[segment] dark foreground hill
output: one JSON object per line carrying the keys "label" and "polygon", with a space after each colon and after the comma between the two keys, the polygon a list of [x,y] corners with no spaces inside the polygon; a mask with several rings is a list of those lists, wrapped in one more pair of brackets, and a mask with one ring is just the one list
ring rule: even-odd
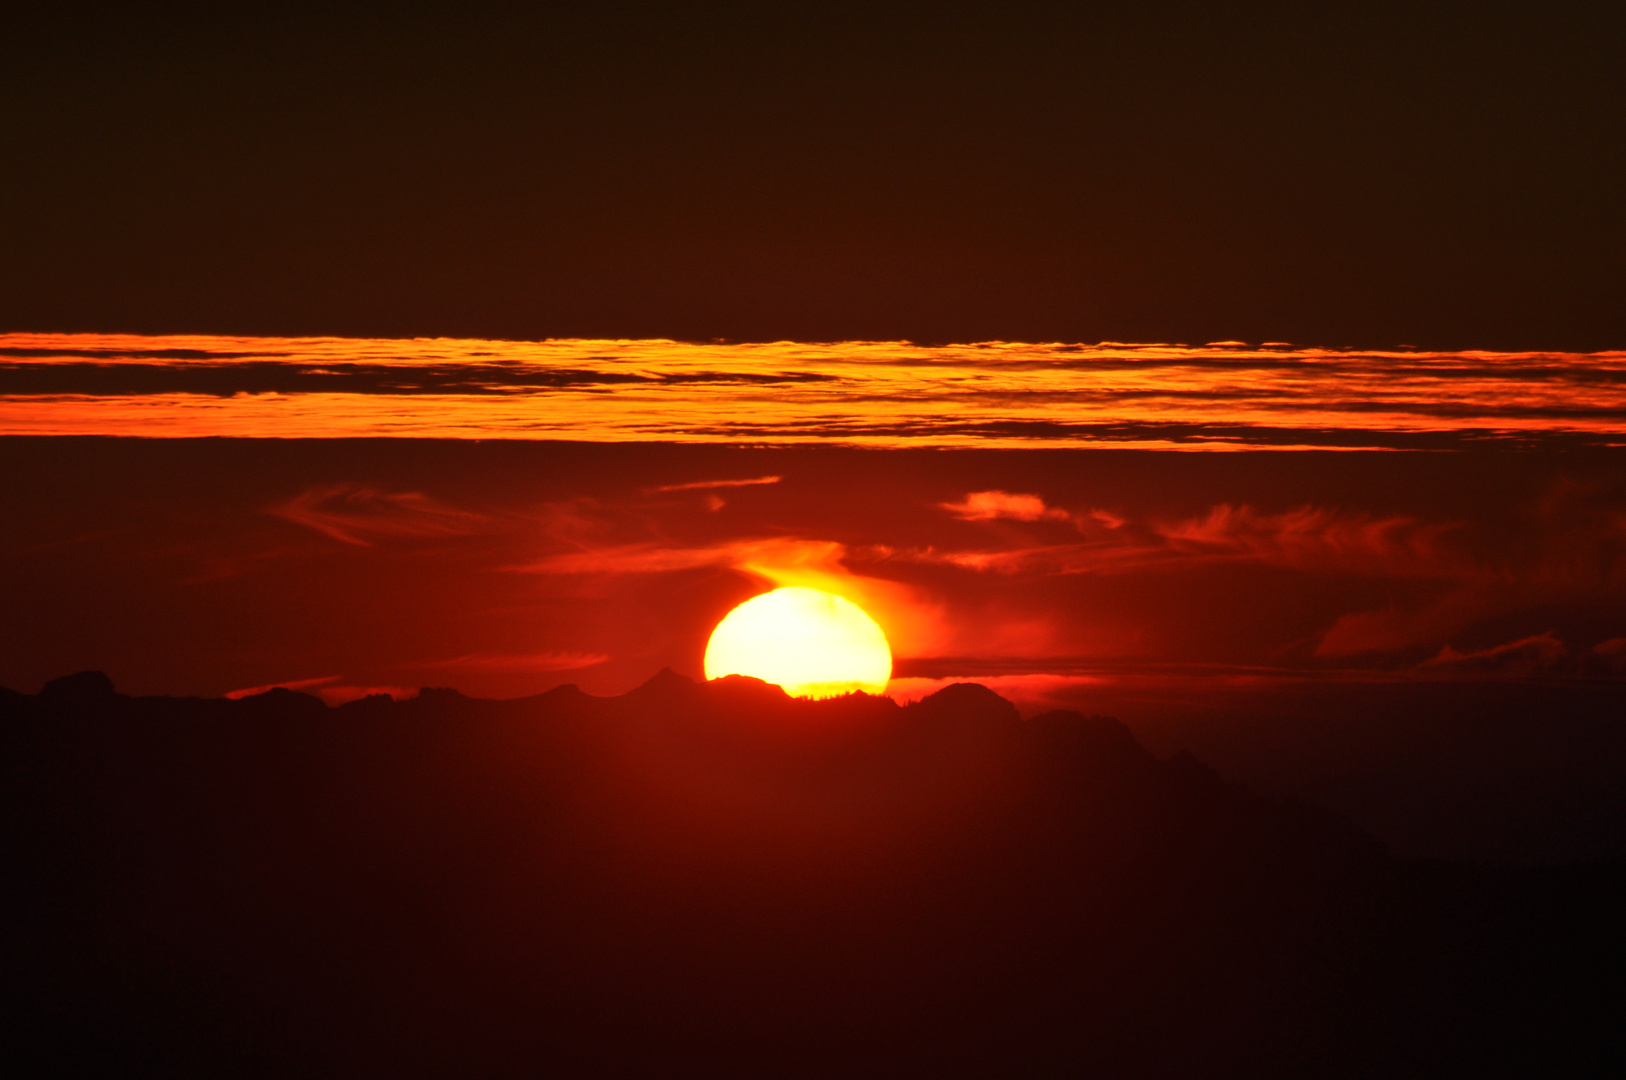
{"label": "dark foreground hill", "polygon": [[402,703],[375,697],[336,709],[287,690],[240,701],[120,697],[99,674],[60,679],[35,698],[0,690],[4,809],[6,1054],[28,1074],[181,1075],[1281,1076],[1606,1075],[1621,1067],[1626,878],[1619,863],[1539,872],[1396,861],[1343,821],[1307,806],[1272,803],[1229,785],[1188,755],[1159,762],[1114,721],[1059,712],[1025,721],[986,688],[957,685],[909,708],[865,696],[810,704],[744,678],[698,685],[666,672],[623,698],[593,699],[570,687],[521,701],[480,701],[437,690]]}

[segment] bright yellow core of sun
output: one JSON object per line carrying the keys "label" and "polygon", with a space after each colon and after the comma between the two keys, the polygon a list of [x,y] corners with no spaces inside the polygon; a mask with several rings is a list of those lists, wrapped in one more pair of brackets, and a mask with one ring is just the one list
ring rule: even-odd
{"label": "bright yellow core of sun", "polygon": [[707,680],[731,674],[747,675],[780,685],[789,695],[808,698],[829,697],[856,691],[879,694],[890,679],[892,659],[888,643],[879,625],[858,606],[839,596],[810,588],[786,587],[756,597],[735,608],[714,629],[706,649],[704,667]]}

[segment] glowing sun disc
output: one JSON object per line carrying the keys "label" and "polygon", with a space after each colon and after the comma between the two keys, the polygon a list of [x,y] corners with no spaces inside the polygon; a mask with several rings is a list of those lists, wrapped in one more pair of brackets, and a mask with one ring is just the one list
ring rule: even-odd
{"label": "glowing sun disc", "polygon": [[811,588],[789,587],[762,594],[736,607],[715,627],[707,646],[703,665],[707,680],[737,673],[777,684],[794,697],[829,697],[857,691],[876,694],[883,691],[891,675],[892,656],[881,627],[858,606],[839,596]]}

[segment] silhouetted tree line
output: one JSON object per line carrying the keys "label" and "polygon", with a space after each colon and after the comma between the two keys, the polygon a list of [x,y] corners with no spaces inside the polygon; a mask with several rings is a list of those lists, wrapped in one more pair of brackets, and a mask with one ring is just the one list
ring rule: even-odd
{"label": "silhouetted tree line", "polygon": [[625,697],[594,699],[569,686],[526,700],[484,701],[437,689],[403,702],[376,696],[335,708],[285,689],[241,700],[122,697],[99,672],[57,679],[35,697],[0,690],[4,814],[6,1054],[29,1075],[661,1076],[1358,1076],[1605,1075],[1622,1064],[1623,864],[1517,871],[1399,860],[1331,813],[1253,796],[1185,754],[1158,761],[1116,721],[1061,711],[1027,720],[985,687],[957,684],[907,708],[863,695],[811,703],[739,676],[701,686],[666,671]]}

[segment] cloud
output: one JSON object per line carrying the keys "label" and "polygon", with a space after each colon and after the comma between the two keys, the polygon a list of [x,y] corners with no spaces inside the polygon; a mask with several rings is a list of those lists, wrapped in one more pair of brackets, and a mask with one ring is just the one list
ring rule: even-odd
{"label": "cloud", "polygon": [[946,632],[942,606],[925,598],[907,585],[855,573],[845,562],[852,560],[880,561],[891,557],[891,549],[880,546],[854,549],[838,542],[788,538],[749,538],[709,546],[683,547],[649,541],[554,554],[510,569],[520,572],[562,575],[660,574],[711,567],[738,571],[774,587],[808,587],[830,592],[855,602],[881,624],[895,652],[936,648]]}
{"label": "cloud", "polygon": [[1473,620],[1487,613],[1492,607],[1477,590],[1457,591],[1417,610],[1389,608],[1340,615],[1323,635],[1314,652],[1317,657],[1345,657],[1378,652],[1390,652],[1440,642],[1459,632]]}
{"label": "cloud", "polygon": [[192,433],[286,435],[293,424],[306,434],[427,434],[461,438],[552,437],[618,441],[803,442],[954,446],[1114,445],[1196,450],[1293,447],[1463,449],[1486,444],[1616,445],[1626,427],[1626,356],[1621,353],[1362,352],[1273,346],[984,342],[930,347],[904,342],[701,344],[667,340],[507,342],[440,339],[256,339],[192,336],[4,334],[0,340],[0,424],[12,433],[151,434],[153,403],[162,402],[167,425]]}
{"label": "cloud", "polygon": [[555,554],[511,569],[519,571],[554,575],[666,573],[708,567],[736,566],[756,542],[746,541],[706,547],[677,547],[655,542],[643,542]]}
{"label": "cloud", "polygon": [[380,540],[406,538],[427,538],[466,535],[484,530],[490,520],[485,516],[448,506],[420,492],[387,492],[367,485],[344,483],[310,488],[285,503],[270,508],[267,512],[317,531],[336,540],[357,546],[372,547]]}
{"label": "cloud", "polygon": [[1473,577],[1479,572],[1444,546],[1443,537],[1459,526],[1455,523],[1424,523],[1405,516],[1378,518],[1309,505],[1277,514],[1263,514],[1246,505],[1217,504],[1204,514],[1175,522],[1137,527],[1121,516],[1097,509],[1074,515],[1047,506],[1036,496],[981,491],[967,496],[964,503],[942,505],[964,520],[1071,520],[1090,537],[1085,542],[990,550],[925,548],[896,551],[893,558],[993,573],[1113,573],[1194,562],[1253,561],[1299,569],[1411,577]]}
{"label": "cloud", "polygon": [[446,395],[504,397],[551,391],[593,391],[618,386],[711,386],[744,387],[828,383],[837,376],[815,372],[684,371],[666,373],[580,365],[557,366],[482,360],[468,355],[448,364],[400,359],[363,361],[324,357],[291,358],[273,353],[204,351],[187,349],[21,349],[0,347],[0,393],[33,395],[138,396],[193,394],[226,398],[263,395],[338,394],[385,396]]}
{"label": "cloud", "polygon": [[890,556],[896,560],[950,566],[982,573],[1015,574],[1074,574],[1122,572],[1170,562],[1176,556],[1163,545],[1143,543],[1127,537],[1110,541],[1038,546],[1000,550],[971,549],[941,550],[934,547],[897,550]]}
{"label": "cloud", "polygon": [[943,503],[939,505],[961,520],[982,521],[1007,519],[1029,522],[1043,520],[1074,520],[1071,512],[1047,506],[1039,495],[1009,493],[997,490],[968,493],[961,503]]}
{"label": "cloud", "polygon": [[1418,670],[1442,673],[1526,675],[1557,670],[1569,652],[1566,646],[1549,632],[1481,650],[1462,653],[1447,645],[1434,657],[1418,665]]}
{"label": "cloud", "polygon": [[754,486],[780,483],[782,476],[770,475],[754,478],[701,481],[658,486],[643,489],[645,494],[705,490],[719,488]]}
{"label": "cloud", "polygon": [[709,546],[684,547],[654,542],[633,543],[551,555],[512,569],[543,574],[630,574],[663,573],[707,567],[739,569],[777,586],[804,586],[840,591],[837,587],[855,577],[841,562],[849,553],[847,546],[838,542],[783,538],[737,540]]}
{"label": "cloud", "polygon": [[1612,673],[1626,673],[1626,637],[1616,637],[1599,643],[1591,649],[1589,655],[1598,658]]}
{"label": "cloud", "polygon": [[[1442,543],[1443,529],[1418,527],[1376,533],[1365,557],[1352,560],[1397,577],[1429,577],[1449,585],[1449,592],[1414,610],[1393,608],[1342,615],[1327,632],[1315,652],[1321,656],[1343,656],[1427,646],[1439,649],[1477,620],[1522,610],[1537,611],[1604,605],[1618,607],[1626,587],[1626,516],[1618,509],[1619,487],[1616,483],[1580,482],[1561,477],[1511,525],[1478,529],[1465,540],[1480,552],[1472,558],[1464,547]],[[1593,670],[1609,662],[1600,655],[1580,662]],[[1442,667],[1457,662],[1449,652],[1436,658]]]}
{"label": "cloud", "polygon": [[1439,538],[1457,526],[1451,523],[1424,524],[1404,515],[1379,518],[1308,505],[1277,514],[1262,514],[1245,505],[1218,504],[1203,516],[1154,528],[1174,550],[1193,555],[1241,558],[1306,569],[1333,569],[1394,575],[1435,574],[1462,567],[1443,553]]}

